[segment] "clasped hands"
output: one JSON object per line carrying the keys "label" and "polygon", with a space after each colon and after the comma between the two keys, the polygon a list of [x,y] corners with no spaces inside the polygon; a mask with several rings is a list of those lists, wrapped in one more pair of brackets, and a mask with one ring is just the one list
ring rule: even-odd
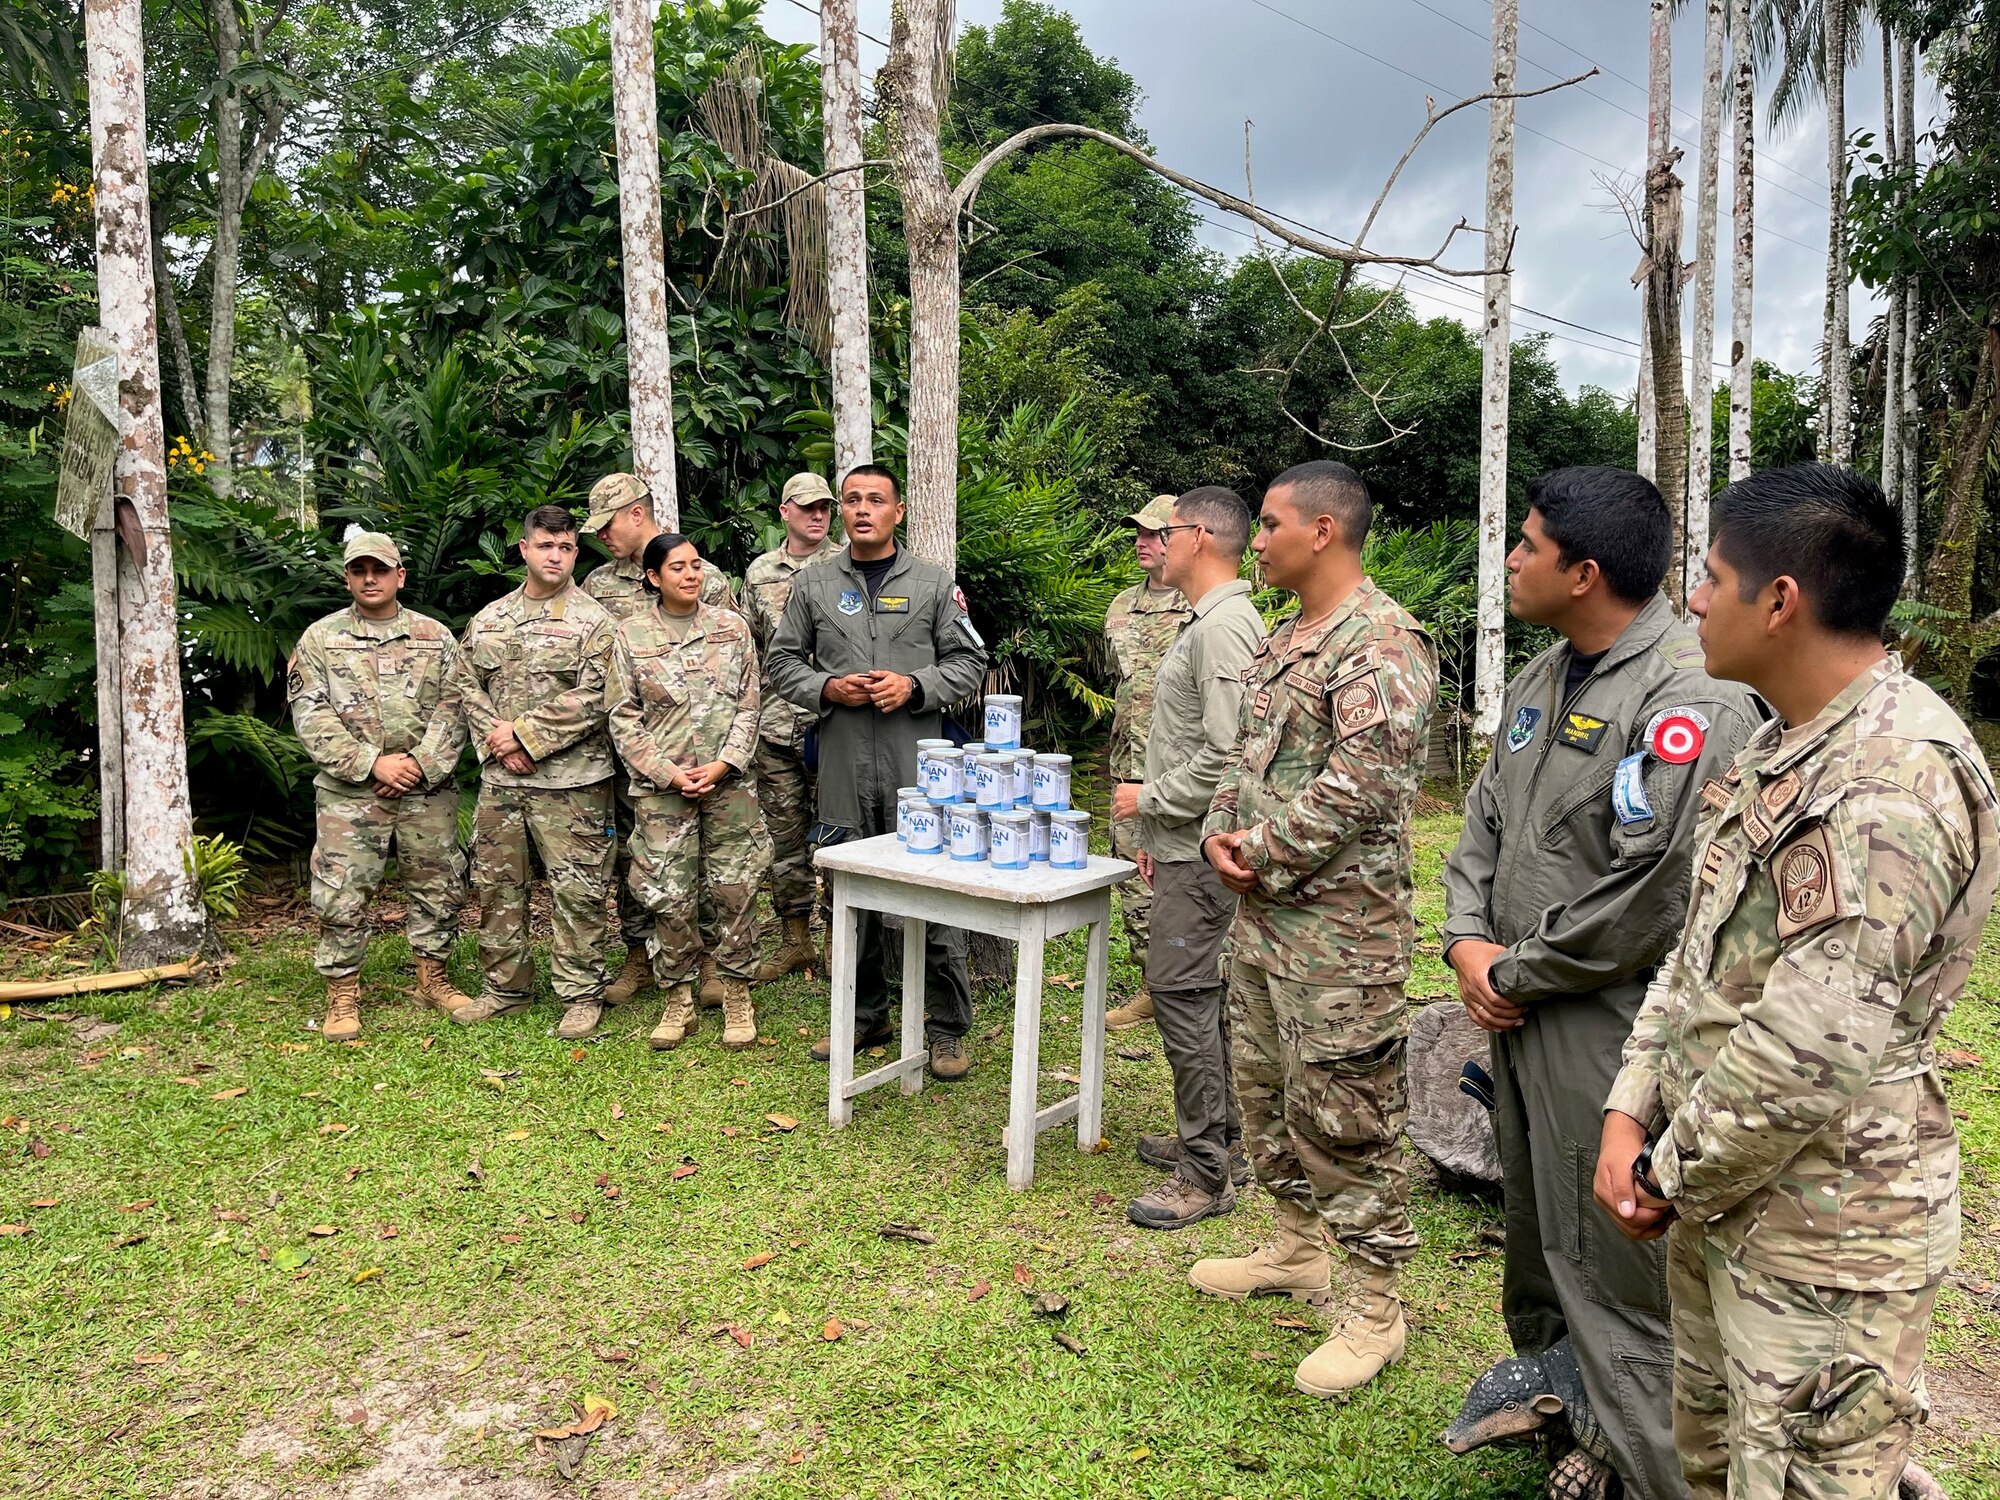
{"label": "clasped hands", "polygon": [[412,756],[403,752],[390,752],[377,756],[371,770],[374,792],[380,798],[395,799],[421,787],[425,779],[423,769]]}
{"label": "clasped hands", "polygon": [[499,759],[507,771],[519,775],[533,774],[537,764],[521,744],[511,722],[502,722],[495,725],[485,737],[485,744],[489,753]]}
{"label": "clasped hands", "polygon": [[872,706],[882,713],[894,712],[905,705],[914,691],[914,679],[906,675],[881,669],[830,677],[825,684],[823,697],[837,704],[854,708]]}

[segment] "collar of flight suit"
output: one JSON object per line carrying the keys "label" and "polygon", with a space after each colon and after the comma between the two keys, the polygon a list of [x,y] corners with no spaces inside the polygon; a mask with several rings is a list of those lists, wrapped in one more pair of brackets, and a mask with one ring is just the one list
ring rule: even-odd
{"label": "collar of flight suit", "polygon": [[[910,568],[912,555],[907,547],[899,543],[896,548],[891,565],[883,576],[878,588],[885,586],[889,580],[900,576]],[[862,581],[862,577],[857,568],[849,545],[842,545],[837,556],[829,560],[830,565],[840,568],[858,581]]]}
{"label": "collar of flight suit", "polygon": [[[1605,674],[1657,645],[1676,619],[1671,603],[1663,594],[1656,593],[1628,623],[1587,677],[1586,682]],[[1550,672],[1559,682],[1565,678],[1569,661],[1575,654],[1575,646],[1566,644],[1550,658]]]}
{"label": "collar of flight suit", "polygon": [[[1746,747],[1744,768],[1761,776],[1779,774],[1820,747],[1846,719],[1853,715],[1878,686],[1904,669],[1900,654],[1891,650],[1885,657],[1860,674],[1834,697],[1788,744],[1784,738],[1786,726],[1775,717],[1762,726]],[[1769,755],[1760,764],[1753,755]]]}

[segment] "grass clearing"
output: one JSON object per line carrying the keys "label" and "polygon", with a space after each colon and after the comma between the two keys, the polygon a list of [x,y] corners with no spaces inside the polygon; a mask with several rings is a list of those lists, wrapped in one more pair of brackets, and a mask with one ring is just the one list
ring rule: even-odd
{"label": "grass clearing", "polygon": [[[971,1076],[961,1084],[865,1096],[845,1133],[825,1125],[825,1073],[804,1054],[825,1023],[824,988],[798,979],[760,992],[763,1046],[725,1055],[710,1011],[695,1042],[667,1055],[643,1047],[658,1001],[614,1011],[601,1036],[575,1048],[553,1038],[554,1009],[468,1029],[400,997],[401,938],[378,938],[364,973],[364,1042],[330,1047],[305,1025],[321,1008],[307,930],[249,944],[210,983],[18,1009],[0,1028],[0,1219],[34,1231],[0,1239],[0,1467],[22,1495],[551,1496],[563,1445],[532,1433],[572,1422],[587,1394],[618,1408],[588,1443],[573,1487],[592,1496],[1451,1496],[1459,1500],[1538,1495],[1544,1467],[1532,1452],[1492,1449],[1455,1459],[1436,1441],[1470,1379],[1507,1351],[1498,1313],[1499,1259],[1476,1251],[1498,1208],[1419,1184],[1415,1208],[1426,1245],[1409,1281],[1410,1356],[1344,1406],[1293,1395],[1290,1369],[1320,1335],[1278,1326],[1291,1303],[1218,1304],[1184,1285],[1189,1262],[1254,1243],[1268,1204],[1251,1191],[1233,1216],[1169,1236],[1128,1226],[1124,1205],[1156,1178],[1129,1153],[1135,1135],[1171,1122],[1171,1087],[1152,1032],[1119,1034],[1153,1056],[1107,1060],[1106,1154],[1081,1156],[1058,1130],[1042,1138],[1032,1192],[1007,1191],[1002,1148],[1010,1006],[992,987],[980,992]],[[1955,1496],[2000,1495],[1994,1404],[1979,1410],[1976,1371],[2000,1369],[2000,1294],[1993,1294],[2000,1090],[1990,1064],[1951,1074],[1970,1161],[1966,1257],[1938,1315],[1933,1382],[1946,1395],[1924,1442]],[[1051,945],[1043,1098],[1076,1063],[1081,944]],[[2000,1062],[2000,957],[1985,956],[1950,1044]],[[1426,942],[1442,913],[1434,876],[1457,822],[1438,815],[1419,829]],[[1449,989],[1434,950],[1420,959],[1413,995]],[[1070,1299],[1059,1325],[1029,1310],[1042,1290]],[[922,1226],[934,1245],[880,1237],[889,1223]],[[462,986],[474,981],[469,939],[452,965]]]}

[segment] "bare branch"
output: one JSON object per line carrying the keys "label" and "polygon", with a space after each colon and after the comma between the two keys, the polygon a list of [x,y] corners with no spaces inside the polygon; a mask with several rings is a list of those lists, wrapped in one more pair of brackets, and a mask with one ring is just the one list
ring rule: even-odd
{"label": "bare branch", "polygon": [[869,159],[835,168],[801,182],[780,197],[731,213],[730,219],[750,217],[775,209],[835,177],[845,173],[877,167],[888,167],[894,164],[886,159]]}

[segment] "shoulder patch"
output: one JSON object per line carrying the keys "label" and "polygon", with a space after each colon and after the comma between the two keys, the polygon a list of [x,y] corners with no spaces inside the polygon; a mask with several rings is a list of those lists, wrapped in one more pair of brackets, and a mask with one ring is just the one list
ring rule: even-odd
{"label": "shoulder patch", "polygon": [[1701,802],[1711,810],[1719,812],[1727,809],[1733,801],[1733,795],[1729,789],[1722,781],[1712,778],[1705,781],[1700,790]]}
{"label": "shoulder patch", "polygon": [[1776,927],[1779,939],[1784,942],[1840,916],[1840,900],[1835,867],[1825,827],[1819,824],[1781,848],[1769,862],[1779,899]]}
{"label": "shoulder patch", "polygon": [[1705,668],[1705,653],[1698,639],[1693,639],[1682,636],[1670,635],[1659,643],[1656,649],[1669,666],[1678,669]]}
{"label": "shoulder patch", "polygon": [[1774,820],[1782,817],[1796,801],[1802,788],[1802,779],[1795,770],[1788,770],[1780,776],[1761,789],[1757,800],[1765,816]]}
{"label": "shoulder patch", "polygon": [[1649,720],[1642,737],[1643,743],[1654,757],[1668,764],[1687,764],[1698,758],[1703,748],[1710,721],[1705,713],[1691,706],[1677,706],[1659,711]]}
{"label": "shoulder patch", "polygon": [[1388,718],[1386,700],[1380,681],[1379,670],[1372,669],[1331,691],[1333,719],[1341,741],[1386,722]]}
{"label": "shoulder patch", "polygon": [[1539,707],[1523,706],[1519,710],[1506,735],[1506,744],[1510,753],[1515,753],[1524,748],[1533,740],[1542,711]]}

